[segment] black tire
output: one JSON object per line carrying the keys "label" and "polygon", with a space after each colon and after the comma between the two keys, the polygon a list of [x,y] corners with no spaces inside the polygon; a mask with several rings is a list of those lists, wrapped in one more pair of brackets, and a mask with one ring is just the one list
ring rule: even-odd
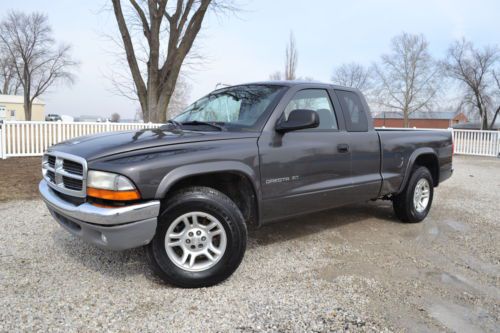
{"label": "black tire", "polygon": [[[414,169],[403,191],[393,198],[393,207],[396,215],[402,222],[413,223],[422,221],[427,215],[430,210],[432,204],[434,187],[432,176],[428,169],[420,166]],[[429,200],[425,209],[419,213],[415,207],[414,202],[415,188],[420,179],[426,179],[429,185]]]}
{"label": "black tire", "polygon": [[[224,281],[238,268],[243,258],[246,249],[247,231],[244,219],[240,211],[233,201],[224,194],[214,189],[206,187],[191,187],[181,190],[172,196],[166,203],[164,211],[161,213],[155,236],[148,246],[146,252],[153,269],[165,282],[179,287],[188,288],[208,287]],[[215,265],[205,270],[193,272],[184,269],[176,265],[168,256],[165,247],[165,238],[167,230],[177,217],[193,211],[207,213],[218,219],[224,228],[227,240],[225,252]]]}

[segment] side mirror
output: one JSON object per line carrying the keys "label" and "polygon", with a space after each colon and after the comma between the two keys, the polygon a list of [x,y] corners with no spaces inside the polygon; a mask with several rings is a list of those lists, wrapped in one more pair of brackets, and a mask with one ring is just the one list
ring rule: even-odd
{"label": "side mirror", "polygon": [[288,120],[279,122],[276,126],[275,130],[280,133],[309,128],[314,128],[318,127],[320,122],[318,114],[314,110],[301,109],[297,109],[291,111],[288,117]]}

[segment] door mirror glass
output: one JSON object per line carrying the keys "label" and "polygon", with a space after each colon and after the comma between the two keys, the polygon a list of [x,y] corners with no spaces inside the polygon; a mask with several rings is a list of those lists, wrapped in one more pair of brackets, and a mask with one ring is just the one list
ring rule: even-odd
{"label": "door mirror glass", "polygon": [[318,114],[315,111],[306,109],[297,109],[290,112],[287,120],[283,120],[276,125],[276,131],[282,133],[291,131],[318,127],[320,122]]}

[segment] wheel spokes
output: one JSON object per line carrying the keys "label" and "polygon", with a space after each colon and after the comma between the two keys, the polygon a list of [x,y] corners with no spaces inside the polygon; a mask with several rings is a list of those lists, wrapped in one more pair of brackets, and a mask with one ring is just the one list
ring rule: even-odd
{"label": "wheel spokes", "polygon": [[197,256],[196,255],[192,253],[190,256],[189,267],[191,267],[192,268],[195,262]]}
{"label": "wheel spokes", "polygon": [[221,254],[221,251],[213,245],[213,243],[209,246],[209,250],[213,252],[214,254],[219,255]]}
{"label": "wheel spokes", "polygon": [[212,237],[222,234],[223,231],[219,228],[213,231],[209,231],[209,232]]}
{"label": "wheel spokes", "polygon": [[193,225],[196,226],[200,226],[199,219],[198,221],[198,217],[197,215],[193,215],[192,219],[193,221]]}
{"label": "wheel spokes", "polygon": [[182,242],[181,240],[176,240],[178,241],[169,242],[168,245],[170,247],[174,247],[181,246]]}
{"label": "wheel spokes", "polygon": [[214,261],[215,259],[213,255],[207,250],[204,253],[204,254],[210,261]]}
{"label": "wheel spokes", "polygon": [[182,257],[180,261],[183,264],[185,264],[190,254],[187,250],[183,249],[183,253]]}
{"label": "wheel spokes", "polygon": [[430,186],[428,181],[424,178],[423,178],[418,181],[416,186],[415,187],[413,199],[414,207],[415,208],[417,212],[423,212],[427,207],[429,202],[430,194]]}
{"label": "wheel spokes", "polygon": [[177,233],[169,233],[168,236],[169,238],[174,239],[179,239],[183,236],[184,232],[181,232]]}
{"label": "wheel spokes", "polygon": [[166,253],[170,260],[177,266],[188,271],[202,271],[210,268],[216,264],[223,256],[226,248],[227,238],[223,224],[213,216],[207,213],[201,212],[191,212],[183,215],[174,220],[168,228],[165,238],[165,247]]}
{"label": "wheel spokes", "polygon": [[206,229],[209,231],[216,227],[217,225],[217,223],[215,222],[211,222],[207,227],[206,225]]}

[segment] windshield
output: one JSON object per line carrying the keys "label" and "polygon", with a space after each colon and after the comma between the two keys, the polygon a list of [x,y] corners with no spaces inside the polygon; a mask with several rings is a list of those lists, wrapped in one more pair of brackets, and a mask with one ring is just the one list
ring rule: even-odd
{"label": "windshield", "polygon": [[242,85],[218,90],[202,98],[191,105],[181,114],[174,118],[173,120],[191,128],[193,126],[202,123],[211,123],[221,125],[228,130],[258,130],[265,120],[266,116],[285,87],[274,85]]}

